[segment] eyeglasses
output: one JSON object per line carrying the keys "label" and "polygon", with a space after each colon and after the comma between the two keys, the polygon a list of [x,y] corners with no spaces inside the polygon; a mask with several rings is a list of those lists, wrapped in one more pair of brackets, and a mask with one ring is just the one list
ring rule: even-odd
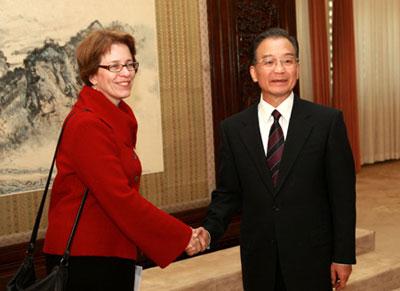
{"label": "eyeglasses", "polygon": [[261,65],[266,68],[270,69],[274,68],[278,65],[278,61],[280,62],[281,66],[282,66],[287,69],[293,68],[298,62],[298,60],[296,57],[292,56],[288,56],[281,59],[278,59],[270,57],[263,58],[260,60],[256,62],[256,63]]}
{"label": "eyeglasses", "polygon": [[137,72],[139,67],[139,63],[137,62],[129,62],[125,64],[120,64],[102,65],[97,66],[100,68],[106,69],[111,72],[116,73],[120,73],[125,66],[128,71],[135,71],[136,74]]}

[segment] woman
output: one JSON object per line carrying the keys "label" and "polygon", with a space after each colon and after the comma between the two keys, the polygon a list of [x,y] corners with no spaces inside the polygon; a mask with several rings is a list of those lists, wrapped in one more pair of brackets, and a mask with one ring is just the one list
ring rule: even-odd
{"label": "woman", "polygon": [[133,81],[139,65],[135,58],[136,51],[133,37],[127,33],[109,30],[99,30],[90,34],[77,48],[77,59],[81,78],[85,84],[68,118],[57,156],[57,175],[54,181],[49,209],[49,221],[44,247],[48,270],[57,264],[64,251],[76,213],[86,186],[89,192],[71,249],[70,268],[68,290],[133,290],[135,261],[138,247],[159,266],[165,267],[186,249],[187,253],[193,253],[198,245],[190,227],[157,208],[141,196],[138,192],[141,172],[141,164],[135,152],[137,123],[133,112],[123,99],[130,96]]}

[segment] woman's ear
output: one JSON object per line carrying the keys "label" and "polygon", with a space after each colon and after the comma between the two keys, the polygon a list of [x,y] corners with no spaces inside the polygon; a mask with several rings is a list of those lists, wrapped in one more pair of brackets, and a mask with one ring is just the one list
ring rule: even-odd
{"label": "woman's ear", "polygon": [[97,83],[97,79],[96,75],[93,75],[89,77],[89,79],[90,83],[94,86],[96,86],[98,82]]}

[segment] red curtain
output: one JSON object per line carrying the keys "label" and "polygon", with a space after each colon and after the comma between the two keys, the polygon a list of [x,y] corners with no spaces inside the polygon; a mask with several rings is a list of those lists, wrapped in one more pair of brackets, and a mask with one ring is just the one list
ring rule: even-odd
{"label": "red curtain", "polygon": [[312,68],[313,90],[314,102],[325,105],[330,105],[329,69],[329,54],[327,33],[325,1],[317,0],[309,0],[308,5],[309,3],[310,40],[312,59]]}
{"label": "red curtain", "polygon": [[355,44],[354,34],[353,5],[352,0],[334,0],[333,3],[333,90],[332,103],[333,107],[337,108],[343,111],[345,121],[350,142],[352,149],[356,167],[356,171],[359,171],[361,167],[360,158],[359,124],[358,119],[357,89],[356,76],[356,67]]}

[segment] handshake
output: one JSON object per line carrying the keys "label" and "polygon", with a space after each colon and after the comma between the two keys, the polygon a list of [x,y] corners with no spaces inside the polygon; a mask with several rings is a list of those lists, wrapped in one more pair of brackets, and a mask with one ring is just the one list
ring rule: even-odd
{"label": "handshake", "polygon": [[207,249],[210,243],[211,239],[209,232],[203,227],[199,227],[195,229],[192,229],[192,236],[190,240],[188,245],[185,250],[188,255],[192,256]]}

